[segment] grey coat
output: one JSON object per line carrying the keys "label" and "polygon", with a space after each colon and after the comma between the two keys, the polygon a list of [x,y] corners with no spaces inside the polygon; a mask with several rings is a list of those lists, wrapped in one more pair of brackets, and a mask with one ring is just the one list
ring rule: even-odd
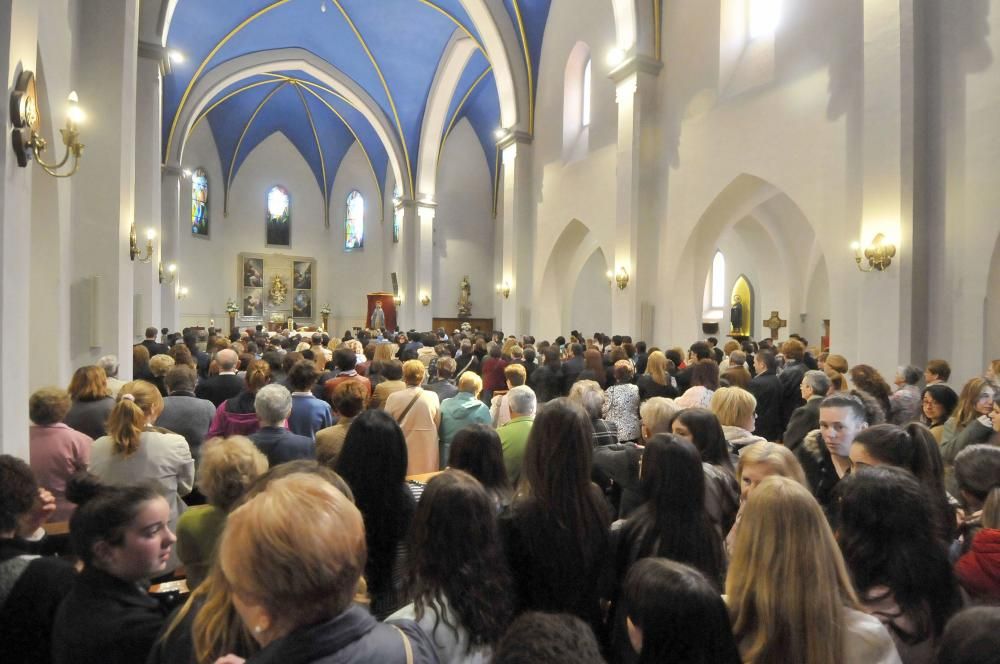
{"label": "grey coat", "polygon": [[195,397],[192,392],[180,392],[172,394],[164,399],[164,408],[156,423],[158,427],[178,434],[185,438],[195,459],[200,458],[200,447],[216,412],[216,407],[208,400]]}

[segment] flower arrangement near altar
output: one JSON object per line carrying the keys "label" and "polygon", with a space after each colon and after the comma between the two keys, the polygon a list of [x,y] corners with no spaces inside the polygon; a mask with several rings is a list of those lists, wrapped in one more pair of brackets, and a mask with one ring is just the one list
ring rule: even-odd
{"label": "flower arrangement near altar", "polygon": [[321,310],[320,309],[320,313],[323,315],[328,315],[331,313],[331,309],[329,304],[325,304]]}
{"label": "flower arrangement near altar", "polygon": [[225,309],[227,313],[232,314],[239,312],[239,306],[234,300],[230,299],[226,301]]}

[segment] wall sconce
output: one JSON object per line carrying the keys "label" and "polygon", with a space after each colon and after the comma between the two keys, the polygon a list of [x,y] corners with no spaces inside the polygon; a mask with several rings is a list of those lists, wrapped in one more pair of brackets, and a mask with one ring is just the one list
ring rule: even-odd
{"label": "wall sconce", "polygon": [[402,302],[402,298],[397,295],[393,297],[394,305],[398,308],[401,306]]}
{"label": "wall sconce", "polygon": [[[80,158],[85,146],[79,140],[78,124],[84,120],[84,115],[78,104],[78,97],[75,91],[71,92],[68,97],[69,106],[67,114],[66,126],[60,131],[66,151],[62,160],[54,164],[44,162],[40,156],[48,143],[39,135],[41,124],[34,75],[32,71],[21,71],[10,97],[10,110],[13,129],[11,135],[13,149],[20,167],[26,167],[32,156],[45,172],[55,177],[70,177],[78,170]],[[70,154],[74,157],[73,167],[67,172],[61,173],[56,172],[69,161]]]}
{"label": "wall sconce", "polygon": [[160,261],[158,271],[159,283],[164,284],[170,284],[174,282],[176,275],[177,267],[175,263],[170,263],[165,270],[162,261]]}
{"label": "wall sconce", "polygon": [[618,268],[617,272],[614,276],[614,279],[619,289],[619,290],[623,290],[627,287],[630,278],[628,272],[624,266]]}
{"label": "wall sconce", "polygon": [[425,291],[421,296],[420,301],[423,306],[427,306],[430,304],[431,300],[430,296]]}
{"label": "wall sconce", "polygon": [[504,299],[508,299],[511,292],[511,287],[510,283],[506,279],[501,283],[496,285],[496,292],[501,295]]}
{"label": "wall sconce", "polygon": [[177,300],[181,300],[187,297],[189,293],[189,289],[186,287],[179,287],[177,291]]}
{"label": "wall sconce", "polygon": [[143,255],[138,246],[135,223],[131,224],[129,240],[130,246],[129,251],[131,260],[134,261],[138,258],[140,263],[149,263],[153,255],[153,243],[156,233],[154,229],[148,229],[146,233],[147,240],[145,250],[145,255]]}
{"label": "wall sconce", "polygon": [[[863,272],[882,271],[887,269],[896,253],[896,246],[887,240],[882,233],[878,233],[873,239],[872,244],[862,250],[859,242],[853,242],[851,247],[855,252],[855,260],[859,270]],[[863,258],[867,260],[868,268],[862,267]]]}

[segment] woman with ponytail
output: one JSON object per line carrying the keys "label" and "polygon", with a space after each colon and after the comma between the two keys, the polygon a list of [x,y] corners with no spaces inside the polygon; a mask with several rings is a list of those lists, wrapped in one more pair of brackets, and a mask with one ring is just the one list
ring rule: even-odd
{"label": "woman with ponytail", "polygon": [[[84,566],[56,614],[52,640],[54,664],[129,664],[144,662],[167,615],[167,608],[145,591],[150,579],[167,571],[175,538],[169,525],[170,505],[152,485],[111,486],[84,472],[73,476],[67,487],[67,497],[78,506],[70,521],[70,539]],[[122,388],[122,393],[130,393],[134,382]],[[151,384],[149,389],[159,394]]]}
{"label": "woman with ponytail", "polygon": [[[134,381],[122,386],[108,422],[108,434],[96,440],[92,446],[90,470],[104,483],[121,486],[146,481],[154,481],[159,485],[170,509],[169,522],[170,530],[174,531],[179,517],[186,507],[181,498],[192,491],[194,479],[194,463],[188,443],[182,436],[153,426],[163,409],[163,399],[156,387],[145,381]],[[175,553],[164,571],[170,572],[178,565]]]}
{"label": "woman with ponytail", "polygon": [[852,472],[864,467],[891,466],[908,469],[923,487],[930,501],[938,525],[935,532],[943,542],[950,542],[954,536],[956,522],[954,509],[951,505],[944,487],[944,471],[940,452],[932,433],[925,425],[913,422],[903,427],[891,424],[880,424],[867,428],[856,435],[850,449]]}
{"label": "woman with ponytail", "polygon": [[247,387],[236,396],[222,402],[218,407],[214,418],[205,436],[205,440],[216,437],[229,437],[235,435],[251,436],[261,428],[255,409],[255,401],[257,393],[260,389],[271,382],[270,364],[262,360],[253,360],[248,365],[244,376]]}

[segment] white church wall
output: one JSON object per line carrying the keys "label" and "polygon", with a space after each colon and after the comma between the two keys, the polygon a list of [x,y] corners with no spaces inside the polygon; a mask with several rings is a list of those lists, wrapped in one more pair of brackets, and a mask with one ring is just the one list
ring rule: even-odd
{"label": "white church wall", "polygon": [[[30,325],[33,330],[71,329],[69,285],[71,280],[71,208],[72,180],[51,178],[33,166],[32,182],[31,225]],[[59,0],[51,4],[51,11],[38,11],[39,33],[37,49],[36,78],[43,117],[42,134],[50,146],[61,146],[58,130],[64,111],[64,100],[74,85],[74,53],[77,0]],[[67,385],[72,372],[69,343],[54,345],[48,352],[30,354],[29,388],[33,390],[45,385]]]}
{"label": "white church wall", "polygon": [[1000,314],[996,314],[1000,271],[989,272],[1000,236],[1000,190],[996,186],[996,167],[1000,160],[1000,128],[996,122],[996,110],[1000,105],[1000,11],[984,2],[932,3],[939,14],[930,18],[938,27],[930,59],[932,78],[940,84],[928,90],[932,155],[941,161],[926,182],[931,193],[930,244],[926,263],[931,271],[929,356],[949,359],[953,370],[951,383],[956,386],[981,373],[987,361],[1000,355]]}
{"label": "white church wall", "polygon": [[567,332],[571,329],[576,329],[587,337],[598,331],[606,332],[611,316],[612,298],[619,294],[617,287],[608,283],[605,274],[610,267],[608,261],[602,251],[598,249],[593,252],[584,264],[577,278],[572,284],[572,300]]}
{"label": "white church wall", "polygon": [[464,276],[468,276],[471,288],[472,312],[473,317],[494,318],[495,284],[497,280],[493,267],[494,235],[492,208],[492,182],[482,148],[469,122],[463,119],[450,133],[441,155],[437,175],[437,205],[434,224],[434,297],[431,304],[435,317],[456,317],[460,282]]}
{"label": "white church wall", "polygon": [[[331,191],[329,228],[324,227],[322,194],[308,165],[289,141],[281,134],[273,134],[254,149],[234,179],[230,195],[228,217],[223,214],[223,172],[208,126],[200,125],[189,140],[184,156],[185,168],[204,167],[209,175],[211,228],[208,241],[185,232],[182,237],[179,281],[190,289],[190,295],[180,303],[181,325],[207,325],[212,318],[221,326],[227,318],[224,309],[227,300],[238,296],[236,258],[240,252],[271,253],[315,258],[317,262],[317,291],[313,314],[316,324],[320,321],[319,309],[326,303],[331,306],[330,327],[335,330],[362,324],[365,312],[364,293],[381,288],[382,246],[378,196],[370,170],[360,151],[354,145],[344,158]],[[291,195],[291,247],[265,247],[265,193],[275,183],[284,186]],[[343,225],[347,193],[356,187],[366,200],[366,247],[362,251],[344,252]],[[190,199],[190,183],[186,180],[181,192],[182,202]]]}
{"label": "white church wall", "polygon": [[[541,339],[568,333],[549,313],[553,302],[571,302],[575,284],[567,277],[557,278],[548,283],[544,275],[551,260],[569,257],[552,257],[553,247],[571,220],[577,219],[587,227],[606,256],[614,256],[615,187],[617,112],[614,83],[607,77],[606,55],[615,43],[614,19],[610,3],[592,0],[571,3],[552,3],[539,64],[535,110],[535,136],[532,146],[534,193],[537,204],[533,286],[531,302],[533,324],[531,332]],[[564,81],[568,60],[579,42],[586,44],[592,57],[591,125],[588,130],[586,154],[573,150],[564,154]],[[592,321],[594,328],[610,331],[610,309],[604,322]],[[565,155],[573,160],[565,163]]]}
{"label": "white church wall", "polygon": [[[848,12],[842,18],[829,10],[825,21],[798,19],[799,31],[777,33],[773,82],[719,101],[718,92],[718,19],[700,3],[667,3],[664,21],[664,69],[660,77],[666,143],[658,168],[668,188],[666,210],[662,211],[661,256],[692,248],[700,252],[695,264],[704,266],[694,274],[677,273],[684,261],[661,261],[660,281],[683,293],[695,287],[699,294],[711,257],[713,237],[703,237],[699,221],[715,200],[742,172],[757,176],[789,196],[813,228],[785,229],[787,243],[805,256],[811,251],[813,231],[841,285],[835,296],[834,314],[846,323],[854,306],[851,283],[855,282],[853,261],[847,246],[856,230],[857,212],[851,213],[850,204],[856,197],[850,173],[855,147],[847,118],[840,110],[856,72],[838,73],[837,65],[852,58],[855,39],[835,40],[853,29]],[[678,344],[699,336],[699,321],[689,313],[692,308],[657,307],[657,333]],[[775,308],[791,323],[782,336],[795,329],[800,311],[791,311],[791,297],[786,295]],[[846,330],[833,340],[839,348],[854,347],[855,336]],[[788,276],[794,279],[785,289],[802,287],[807,277],[798,267]],[[810,40],[828,47],[829,53],[814,53],[807,45]],[[773,295],[757,284],[759,300],[763,306]],[[775,256],[755,255],[750,258],[763,266],[770,264]],[[754,332],[760,335],[759,318]]]}

